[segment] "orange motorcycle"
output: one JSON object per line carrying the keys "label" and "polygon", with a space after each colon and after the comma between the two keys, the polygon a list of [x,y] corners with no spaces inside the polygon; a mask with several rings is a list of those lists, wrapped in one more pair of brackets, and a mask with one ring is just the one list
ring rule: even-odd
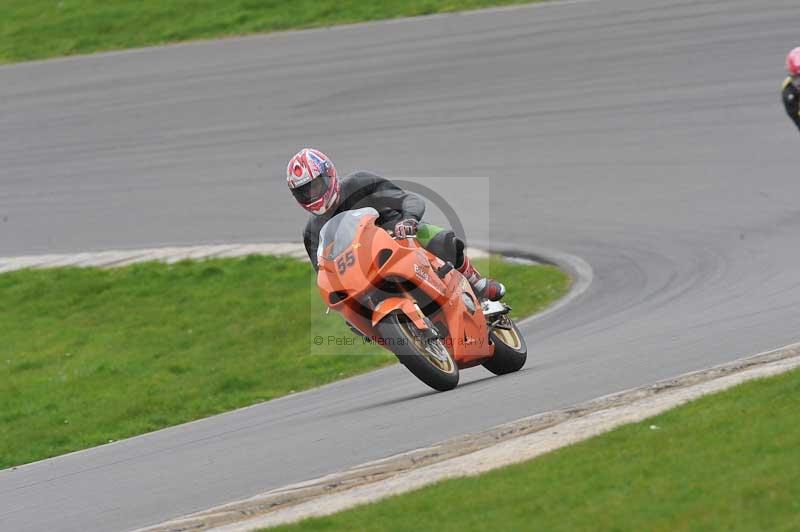
{"label": "orange motorcycle", "polygon": [[527,349],[523,336],[509,316],[510,307],[504,303],[478,299],[467,280],[453,266],[427,251],[413,238],[397,239],[376,224],[379,214],[373,207],[341,212],[322,226],[318,253],[319,269],[317,283],[321,296],[329,308],[341,313],[355,331],[392,352],[419,379],[438,391],[452,390],[459,381],[459,370],[480,364],[497,375],[518,371],[526,363]]}

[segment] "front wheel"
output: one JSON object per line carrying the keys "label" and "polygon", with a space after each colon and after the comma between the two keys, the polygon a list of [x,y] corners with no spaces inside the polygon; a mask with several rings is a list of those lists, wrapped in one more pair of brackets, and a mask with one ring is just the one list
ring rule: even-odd
{"label": "front wheel", "polygon": [[495,345],[494,355],[481,364],[487,369],[497,375],[501,375],[519,371],[527,361],[527,347],[523,336],[513,321],[507,316],[502,316],[498,321],[497,326],[490,332],[490,340]]}
{"label": "front wheel", "polygon": [[435,390],[442,391],[451,390],[457,386],[459,379],[459,369],[441,339],[425,339],[417,327],[404,315],[400,313],[393,313],[382,320],[376,327],[378,333],[385,343],[385,347],[394,353],[405,367],[420,380]]}

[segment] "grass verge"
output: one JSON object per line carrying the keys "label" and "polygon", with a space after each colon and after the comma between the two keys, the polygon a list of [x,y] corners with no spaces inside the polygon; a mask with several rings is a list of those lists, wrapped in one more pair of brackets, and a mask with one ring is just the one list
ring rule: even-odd
{"label": "grass verge", "polygon": [[[338,315],[325,316],[309,264],[286,258],[253,256],[243,259],[224,259],[174,264],[148,263],[117,269],[70,268],[20,271],[0,275],[0,442],[0,469],[135,435],[307,389],[391,363],[395,358],[387,352],[359,342],[336,352],[370,356],[335,356],[315,354],[310,341],[313,335],[353,337]],[[569,286],[567,276],[553,267],[514,265],[494,259],[480,265],[504,280],[510,292],[507,298],[518,316],[533,313],[563,295]]]}
{"label": "grass verge", "polygon": [[537,0],[230,0],[223,2],[214,0],[26,0],[4,0],[0,5],[0,63],[30,60],[199,39],[335,25],[340,24],[473,9],[491,6],[526,3]]}
{"label": "grass verge", "polygon": [[519,465],[511,466],[477,477],[447,481],[424,489],[325,518],[311,519],[298,524],[269,530],[297,531],[356,530],[409,531],[427,529],[442,531],[472,531],[521,530],[564,531],[584,530],[601,531],[639,530],[658,531],[761,530],[800,530],[800,498],[798,494],[800,474],[800,370],[773,378],[750,382],[724,392],[701,399],[642,422],[628,425]]}

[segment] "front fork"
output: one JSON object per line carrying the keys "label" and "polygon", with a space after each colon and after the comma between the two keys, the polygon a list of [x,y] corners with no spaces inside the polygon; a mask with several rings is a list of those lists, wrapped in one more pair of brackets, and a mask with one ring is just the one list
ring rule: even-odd
{"label": "front fork", "polygon": [[508,315],[512,308],[503,302],[499,302],[484,300],[481,305],[484,316],[485,316],[489,335],[495,329],[511,330],[513,328],[508,324],[509,322]]}

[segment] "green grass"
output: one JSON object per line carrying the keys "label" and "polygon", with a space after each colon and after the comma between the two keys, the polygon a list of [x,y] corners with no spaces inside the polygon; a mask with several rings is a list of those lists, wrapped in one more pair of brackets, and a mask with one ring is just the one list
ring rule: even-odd
{"label": "green grass", "polygon": [[13,62],[198,39],[323,26],[408,16],[413,16],[535,1],[534,0],[227,0],[3,0],[0,4],[0,62]]}
{"label": "green grass", "polygon": [[421,490],[325,518],[311,519],[292,526],[270,530],[299,531],[345,530],[388,531],[436,530],[445,532],[519,530],[546,531],[735,531],[800,531],[800,371],[750,383],[696,401],[640,423],[627,425],[611,432],[526,462],[477,477],[447,481]]}
{"label": "green grass", "polygon": [[[325,315],[308,265],[290,258],[256,257],[170,264],[150,263],[109,270],[71,268],[21,271],[0,275],[0,423],[0,469],[115,440],[281,396],[353,375],[393,362],[393,356],[373,346],[359,344],[335,352],[370,356],[334,356],[316,351],[311,342],[313,334],[353,337],[337,314]],[[564,294],[568,284],[566,276],[555,268],[511,265],[493,261],[491,270],[502,277],[510,292],[508,299],[519,315],[531,313]]]}

